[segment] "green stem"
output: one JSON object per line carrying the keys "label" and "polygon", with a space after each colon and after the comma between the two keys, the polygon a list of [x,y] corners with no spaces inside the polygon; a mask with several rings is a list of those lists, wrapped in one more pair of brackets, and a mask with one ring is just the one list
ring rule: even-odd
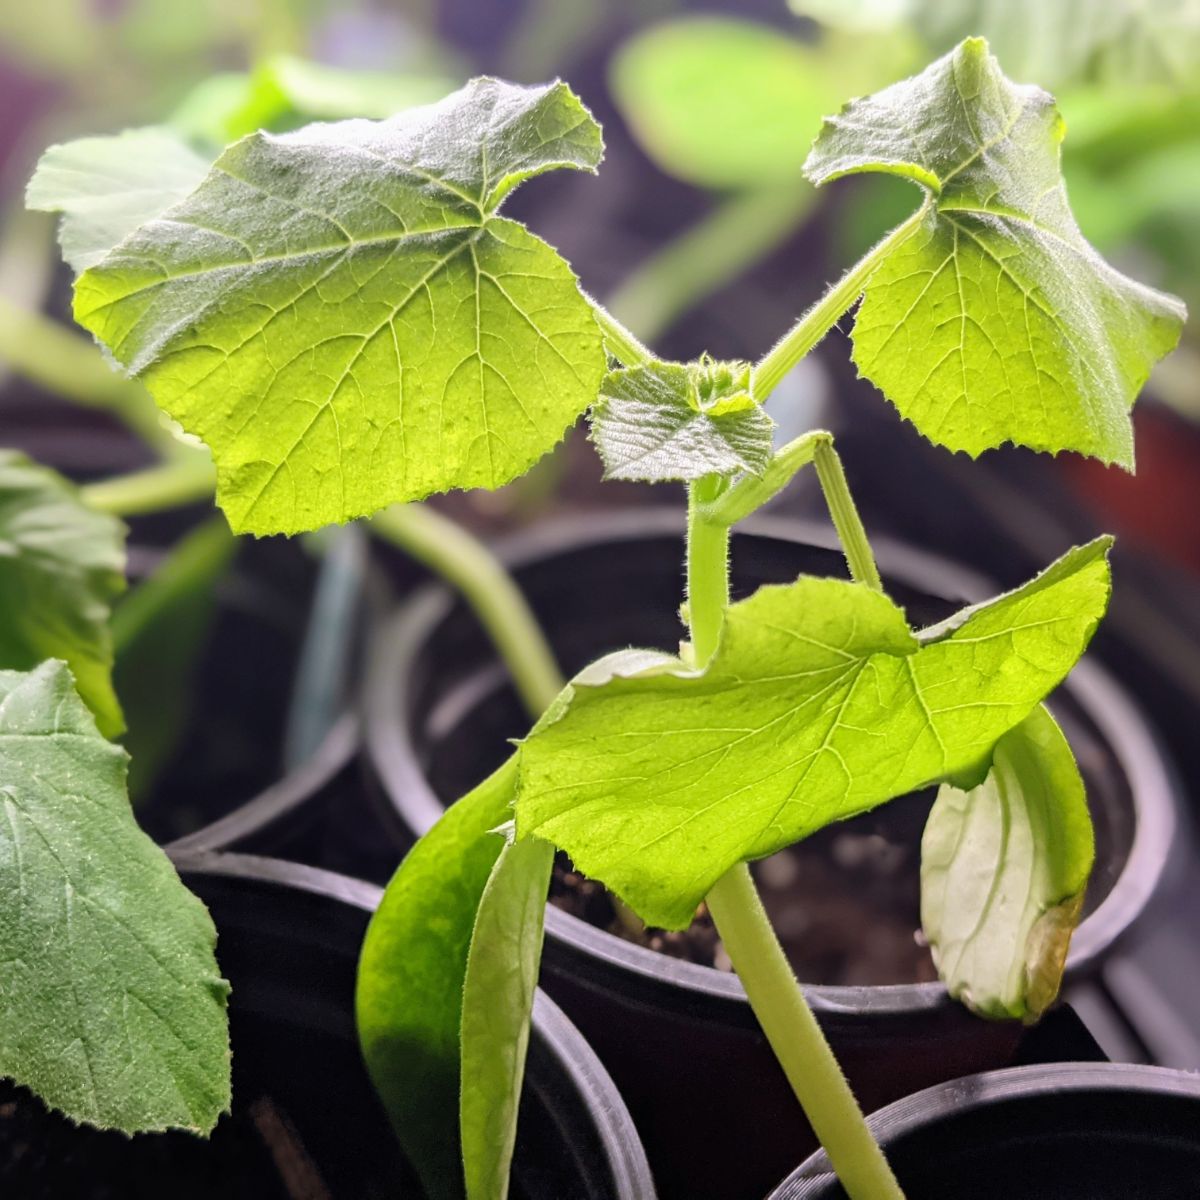
{"label": "green stem", "polygon": [[776,938],[746,865],[741,863],[723,876],[708,893],[707,905],[758,1020],[850,1200],[903,1200],[902,1192],[879,1147]]}
{"label": "green stem", "polygon": [[882,590],[882,581],[862,521],[850,492],[840,457],[833,446],[832,437],[827,437],[816,444],[813,459],[820,484],[834,525],[842,545],[852,578],[877,590]]}
{"label": "green stem", "polygon": [[869,278],[892,251],[911,234],[924,218],[926,210],[924,206],[885,237],[837,282],[829,288],[825,294],[761,360],[754,369],[752,387],[755,398],[763,403],[790,370],[813,349],[837,322],[854,304],[862,293]]}
{"label": "green stem", "polygon": [[706,215],[641,264],[609,298],[608,307],[624,322],[639,330],[645,338],[654,339],[684,312],[694,307],[768,253],[803,223],[816,204],[817,190],[789,184],[740,192],[722,200]]}
{"label": "green stem", "polygon": [[603,334],[606,347],[609,353],[627,367],[649,364],[654,358],[653,352],[607,310],[589,297],[595,318]]}
{"label": "green stem", "polygon": [[718,476],[708,476],[690,485],[687,542],[687,593],[688,615],[695,667],[703,668],[717,649],[725,611],[729,603],[728,555],[729,551],[729,526],[703,520],[704,507],[711,502],[721,481]]}
{"label": "green stem", "polygon": [[163,422],[154,403],[142,386],[111,368],[93,344],[38,313],[26,311],[0,295],[0,356],[12,369],[42,387],[82,406],[110,411],[150,445],[169,457],[188,451]]}
{"label": "green stem", "polygon": [[[851,1200],[903,1200],[899,1187],[807,1002],[766,915],[746,864],[738,864],[715,883],[705,900],[761,1026],[800,1103]],[[687,544],[688,612],[696,667],[703,667],[716,649],[728,598],[728,525],[704,519],[717,497],[720,480],[710,476],[690,486]]]}
{"label": "green stem", "polygon": [[182,458],[134,473],[86,485],[79,489],[85,503],[98,510],[125,517],[149,513],[210,499],[214,488],[214,470],[208,456],[200,451],[189,451],[188,457]]}
{"label": "green stem", "polygon": [[484,545],[457,524],[425,504],[396,505],[376,515],[370,523],[373,530],[442,577],[462,594],[493,640],[531,717],[539,717],[556,697],[564,684],[559,669],[538,623],[509,573]]}

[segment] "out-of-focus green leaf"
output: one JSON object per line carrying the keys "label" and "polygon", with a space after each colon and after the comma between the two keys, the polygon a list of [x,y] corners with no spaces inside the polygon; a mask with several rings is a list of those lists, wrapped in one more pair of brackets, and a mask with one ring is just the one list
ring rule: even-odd
{"label": "out-of-focus green leaf", "polygon": [[461,1091],[460,1102],[462,1150],[468,1200],[506,1200],[533,1004],[541,956],[544,914],[554,854],[551,845],[531,839],[516,843],[506,839],[481,898],[472,935],[463,990]]}
{"label": "out-of-focus green leaf", "polygon": [[941,975],[951,993],[984,1017],[1036,1020],[1058,994],[1071,936],[1079,917],[1094,856],[1094,840],[1084,785],[1067,741],[1043,705],[998,741],[986,779],[968,792],[944,783],[929,817],[922,840],[921,895],[922,924]]}
{"label": "out-of-focus green leaf", "polygon": [[620,895],[649,925],[683,928],[712,884],[737,862],[766,856],[826,826],[935,780],[980,778],[996,740],[1021,721],[1073,666],[1106,609],[1110,583],[1106,556],[1110,538],[1071,551],[1025,586],[915,635],[890,599],[865,585],[805,577],[786,587],[766,587],[728,609],[718,650],[703,672],[661,655],[623,653],[600,661],[574,680],[521,745],[516,816],[519,837],[534,835],[564,849],[579,869]]}
{"label": "out-of-focus green leaf", "polygon": [[970,39],[917,76],[850,104],[826,122],[805,166],[817,184],[862,172],[889,173],[917,182],[927,194],[919,219],[869,276],[854,328],[854,359],[859,368],[932,441],[973,455],[1008,442],[1048,451],[1071,449],[1132,469],[1134,456],[1129,408],[1156,361],[1176,346],[1186,313],[1181,302],[1118,274],[1083,238],[1068,205],[1058,160],[1064,125],[1048,93],[1008,81],[982,40]]}
{"label": "out-of-focus green leaf", "polygon": [[596,397],[606,363],[598,326],[569,266],[550,246],[495,211],[512,189],[529,177],[560,167],[594,170],[603,150],[599,127],[565,84],[526,88],[481,78],[441,102],[380,122],[360,120],[311,125],[283,136],[255,134],[229,147],[189,199],[140,229],[76,282],[75,313],[183,427],[210,445],[218,470],[217,498],[236,532],[298,532],[362,516],[392,503],[454,488],[497,487],[526,471]]}
{"label": "out-of-focus green leaf", "polygon": [[230,1064],[226,1014],[227,987],[214,960],[215,930],[201,902],[185,889],[166,856],[136,825],[125,792],[126,753],[101,737],[63,662],[49,661],[30,672],[0,671],[0,955],[0,1075],[11,1077],[75,1120],[131,1133],[179,1127],[207,1134],[230,1104]]}
{"label": "out-of-focus green leaf", "polygon": [[129,130],[113,136],[88,137],[49,147],[42,156],[27,189],[26,202],[31,209],[61,213],[59,239],[64,258],[78,274],[97,263],[122,239],[184,198],[202,181],[212,163],[192,149],[179,135],[164,127],[154,126]]}
{"label": "out-of-focus green leaf", "polygon": [[185,536],[150,576],[130,591],[113,611],[112,628],[116,657],[114,680],[129,726],[123,742],[130,754],[129,791],[135,806],[148,792],[174,750],[191,710],[193,678],[215,610],[215,589],[232,556],[235,542],[223,517],[217,516]]}
{"label": "out-of-focus green leaf", "polygon": [[86,507],[71,483],[16,451],[0,449],[0,667],[29,671],[48,658],[61,658],[69,663],[79,690],[107,737],[123,731],[123,716],[112,682],[113,652],[109,621],[112,604],[125,588],[124,528],[119,520]]}
{"label": "out-of-focus green leaf", "polygon": [[625,43],[614,60],[610,77],[614,97],[624,118],[641,145],[665,170],[691,183],[714,188],[756,187],[794,180],[798,187],[804,157],[823,116],[850,94],[874,87],[906,68],[911,61],[902,36],[878,38],[832,35],[816,46],[766,26],[732,17],[698,16],[672,20],[650,27]]}

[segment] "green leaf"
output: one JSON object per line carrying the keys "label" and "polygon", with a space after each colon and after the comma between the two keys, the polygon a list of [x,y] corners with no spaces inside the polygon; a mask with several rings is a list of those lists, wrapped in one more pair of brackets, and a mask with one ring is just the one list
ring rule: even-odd
{"label": "green leaf", "polygon": [[985,1017],[1036,1020],[1058,994],[1071,936],[1078,920],[1094,856],[1094,839],[1084,785],[1067,740],[1043,705],[997,742],[987,779],[969,791],[942,785],[922,838],[921,897],[922,923],[940,973],[951,994]]}
{"label": "green leaf", "polygon": [[564,849],[580,870],[616,891],[649,925],[684,928],[709,887],[736,862],[765,856],[836,821],[934,781],[979,768],[1000,736],[1017,724],[1064,676],[1086,647],[1110,595],[1106,537],[1071,552],[1036,580],[916,637],[888,597],[860,584],[805,577],[790,585],[766,587],[729,609],[718,651],[704,672],[656,656],[596,665],[577,679],[522,745],[516,814],[519,836],[535,835]]}
{"label": "green leaf", "polygon": [[846,95],[875,86],[880,79],[892,78],[912,60],[904,37],[830,36],[815,46],[762,24],[733,17],[691,16],[654,24],[626,41],[613,59],[609,82],[619,111],[641,146],[664,170],[688,182],[711,188],[741,188],[798,183],[808,141],[824,115]]}
{"label": "green leaf", "polygon": [[605,478],[655,482],[697,479],[709,474],[730,475],[744,472],[760,476],[771,459],[774,423],[750,394],[750,364],[713,362],[707,357],[687,365],[656,361],[648,365],[613,371],[602,381],[600,399],[591,416],[591,435],[605,466]]}
{"label": "green leaf", "polygon": [[551,845],[532,839],[516,843],[507,838],[481,897],[472,935],[463,990],[461,1090],[460,1103],[462,1147],[467,1196],[472,1200],[506,1200],[533,1004],[541,956],[544,915],[554,855]]}
{"label": "green leaf", "polygon": [[26,192],[26,204],[31,209],[62,213],[58,238],[66,261],[77,274],[100,262],[107,253],[127,236],[186,197],[204,178],[212,163],[192,149],[180,136],[166,128],[154,126],[129,130],[114,136],[87,137],[49,147],[41,157]]}
{"label": "green leaf", "polygon": [[521,180],[559,166],[593,170],[603,152],[598,125],[563,83],[529,89],[481,78],[441,102],[381,122],[345,121],[278,136],[255,134],[226,149],[203,184],[183,203],[138,230],[76,283],[75,313],[185,429],[210,445],[218,468],[218,500],[236,532],[297,532],[365,515],[391,503],[453,488],[497,487],[526,471],[596,397],[606,360],[592,311],[564,259],[518,224],[495,215],[499,203]]}
{"label": "green leaf", "polygon": [[419,104],[431,103],[453,88],[454,83],[444,76],[408,71],[349,70],[284,54],[268,57],[248,73],[221,73],[206,79],[189,93],[170,116],[170,125],[185,135],[222,146],[261,129],[280,132],[314,120],[330,120],[356,117],[384,118]]}
{"label": "green leaf", "polygon": [[462,1196],[464,1183],[458,1130],[463,990],[473,929],[479,905],[505,841],[489,833],[510,818],[516,771],[515,755],[505,765],[454,805],[408,854],[393,877],[368,928],[359,962],[356,996],[357,1026],[368,1070],[407,1151],[433,1199]]}
{"label": "green leaf", "polygon": [[0,667],[27,671],[52,656],[68,661],[80,691],[106,737],[123,731],[123,715],[112,682],[113,652],[109,628],[110,606],[124,589],[124,527],[118,519],[86,508],[72,484],[14,450],[0,450]]}
{"label": "green leaf", "polygon": [[1008,441],[1045,451],[1074,450],[1132,469],[1134,457],[1129,408],[1156,361],[1177,343],[1186,313],[1180,301],[1135,283],[1109,267],[1082,236],[1068,206],[1059,160],[1064,126],[1051,97],[1038,88],[1010,83],[982,41],[972,38],[920,74],[850,105],[824,125],[805,166],[816,184],[859,172],[885,172],[913,180],[928,192],[920,218],[870,275],[854,328],[854,359],[860,370],[932,441],[974,455]]}
{"label": "green leaf", "polygon": [[130,754],[129,791],[135,805],[148,793],[175,748],[187,722],[193,701],[192,682],[215,610],[215,588],[233,556],[235,542],[223,517],[216,515],[180,540],[150,577],[129,592],[113,612],[112,629],[116,658],[114,681],[128,720],[128,730],[123,742]]}
{"label": "green leaf", "polygon": [[229,1051],[226,1017],[227,987],[214,960],[215,930],[202,903],[184,888],[166,856],[135,824],[125,792],[126,753],[101,738],[63,663],[52,660],[30,672],[0,671],[0,956],[0,1074],[11,1077],[75,1120],[130,1133],[179,1127],[206,1134],[230,1104]]}

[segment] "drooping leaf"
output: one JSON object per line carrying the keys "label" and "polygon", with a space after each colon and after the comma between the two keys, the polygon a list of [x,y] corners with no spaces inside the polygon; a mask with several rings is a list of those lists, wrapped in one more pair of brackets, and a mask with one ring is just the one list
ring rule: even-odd
{"label": "drooping leaf", "polygon": [[928,819],[922,841],[921,894],[922,923],[940,973],[951,994],[985,1017],[1036,1020],[1058,994],[1072,933],[1078,920],[1094,856],[1094,838],[1083,782],[1066,739],[1045,707],[1041,705],[997,743],[987,778],[968,792],[944,783]]}
{"label": "drooping leaf", "polygon": [[1108,602],[1107,538],[1074,550],[1028,584],[921,634],[912,634],[899,607],[869,587],[828,579],[802,578],[792,585],[767,587],[729,609],[717,653],[703,672],[660,657],[619,663],[619,674],[593,669],[577,679],[521,747],[517,818],[518,836],[534,835],[567,850],[577,867],[619,894],[649,925],[683,928],[712,883],[737,862],[765,856],[837,820],[939,779],[979,775],[996,740],[1019,722],[1065,675],[1086,646]]}
{"label": "drooping leaf", "polygon": [[569,267],[552,248],[495,210],[520,181],[555,167],[594,169],[602,152],[599,128],[565,84],[528,89],[481,78],[442,101],[380,122],[356,120],[313,126],[282,136],[255,134],[226,149],[205,181],[185,202],[142,227],[76,283],[75,314],[186,429],[210,445],[218,468],[218,500],[236,532],[296,532],[361,516],[391,503],[453,488],[497,487],[520,474],[554,445],[595,396],[606,365],[599,329]]}
{"label": "drooping leaf", "polygon": [[507,1197],[532,1010],[541,956],[544,915],[554,854],[550,844],[531,839],[516,843],[506,839],[480,900],[472,934],[463,989],[460,1121],[467,1200],[503,1200]]}
{"label": "drooping leaf", "polygon": [[639,32],[625,42],[614,57],[610,73],[611,91],[625,121],[643,148],[664,170],[690,183],[713,188],[755,188],[786,183],[798,185],[807,145],[827,112],[847,95],[869,90],[907,68],[913,56],[904,37],[892,31],[885,37],[831,35],[817,46],[760,23],[731,16],[695,15],[663,21]]}
{"label": "drooping leaf", "polygon": [[27,207],[62,214],[58,235],[64,258],[77,274],[100,262],[122,239],[188,196],[207,174],[211,161],[194,151],[180,135],[165,127],[154,126],[127,130],[117,135],[89,137],[51,146],[42,156],[26,191]]}
{"label": "drooping leaf", "polygon": [[1049,94],[1007,80],[982,40],[970,39],[912,79],[850,104],[826,123],[806,163],[806,173],[818,184],[859,172],[886,172],[916,181],[928,194],[920,218],[869,277],[853,331],[855,362],[908,419],[935,442],[973,455],[1008,441],[1040,450],[1073,450],[1133,468],[1133,440],[1128,411],[1152,366],[1177,343],[1185,313],[1180,301],[1133,282],[1110,267],[1083,238],[1069,209],[1058,160],[1065,127]]}
{"label": "drooping leaf", "polygon": [[656,482],[697,479],[709,474],[762,473],[771,458],[774,423],[750,394],[750,364],[713,362],[706,358],[688,365],[662,362],[610,372],[601,385],[600,400],[591,414],[591,435],[603,460],[607,478]]}
{"label": "drooping leaf", "polygon": [[136,826],[125,792],[126,753],[101,737],[63,662],[49,661],[30,672],[0,671],[0,955],[0,1074],[31,1088],[47,1103],[76,1120],[129,1133],[170,1128],[208,1132],[230,1104],[230,1061],[225,1009],[228,990],[214,959],[215,929],[201,902],[184,888],[165,854]]}
{"label": "drooping leaf", "polygon": [[465,1189],[458,1131],[463,989],[472,934],[480,901],[505,841],[489,832],[510,819],[517,770],[514,755],[505,765],[454,805],[408,854],[393,877],[368,928],[359,963],[356,993],[357,1025],[367,1067],[399,1135],[432,1199],[459,1200]]}
{"label": "drooping leaf", "polygon": [[104,735],[117,735],[123,728],[122,712],[112,683],[113,651],[109,628],[110,606],[124,589],[124,528],[119,520],[86,507],[70,483],[16,451],[0,449],[0,667],[27,671],[49,658],[63,658],[70,665],[80,693],[91,708]]}
{"label": "drooping leaf", "polygon": [[178,541],[156,571],[129,592],[113,612],[112,628],[116,659],[113,679],[129,722],[123,744],[131,756],[127,786],[135,806],[147,794],[178,743],[190,713],[193,697],[192,684],[214,613],[217,583],[230,562],[236,544],[223,517],[219,514]]}

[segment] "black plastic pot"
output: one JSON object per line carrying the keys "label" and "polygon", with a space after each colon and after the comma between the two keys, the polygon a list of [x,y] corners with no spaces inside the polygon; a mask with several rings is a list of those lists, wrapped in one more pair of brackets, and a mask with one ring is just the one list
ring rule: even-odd
{"label": "black plastic pot", "polygon": [[[219,966],[232,985],[230,1011],[235,1103],[208,1143],[181,1133],[134,1137],[79,1129],[39,1109],[29,1118],[37,1148],[0,1175],[0,1192],[7,1196],[57,1200],[227,1197],[234,1200],[367,1200],[424,1195],[406,1161],[361,1062],[354,1022],[354,983],[359,948],[380,891],[369,884],[299,865],[248,856],[203,854],[175,860],[187,885],[207,903],[217,925]],[[579,1033],[547,997],[537,997],[514,1169],[514,1196],[529,1200],[653,1200],[654,1190],[639,1140],[616,1089]],[[5,1143],[0,1119],[0,1163]],[[62,1172],[76,1161],[79,1174]]]}
{"label": "black plastic pot", "polygon": [[[542,984],[582,1029],[615,1077],[646,1140],[663,1195],[759,1196],[814,1144],[734,975],[661,955],[549,907]],[[411,837],[430,827],[447,804],[492,769],[528,724],[488,644],[467,610],[440,588],[420,592],[383,630],[372,655],[365,715],[369,755],[396,838]],[[641,512],[571,521],[538,529],[503,550],[568,673],[615,647],[633,644],[672,648],[682,633],[677,614],[681,591],[682,523],[679,513]],[[1101,851],[1087,915],[1074,940],[1068,971],[1075,977],[1094,968],[1144,909],[1161,878],[1175,837],[1178,801],[1171,772],[1135,707],[1101,670],[1084,662],[1057,696],[1055,706],[1089,782]],[[1020,1054],[1021,1027],[978,1021],[950,999],[938,983],[867,987],[809,987],[808,995],[863,1104],[869,1111],[936,1082],[1011,1064]],[[762,520],[732,539],[734,597],[801,573],[844,574],[844,564],[825,531],[803,523]],[[931,621],[991,590],[980,578],[902,546],[883,544],[876,548],[890,590],[916,624]],[[929,798],[894,803],[856,820],[869,831],[877,821],[906,821],[915,846]]]}
{"label": "black plastic pot", "polygon": [[[363,640],[367,614],[361,567],[341,581],[342,601],[335,611],[322,602],[332,575],[333,557],[316,559],[295,543],[269,541],[242,546],[213,590],[213,612],[186,689],[190,698],[180,738],[143,796],[134,798],[139,822],[158,841],[191,850],[219,849],[285,813],[304,813],[313,797],[332,786],[358,749],[358,722],[353,713],[352,668]],[[153,573],[162,552],[137,545],[130,550],[129,574],[136,580]],[[347,531],[356,537],[358,559],[365,558],[360,531]],[[314,667],[324,675],[314,683]],[[139,711],[128,714],[135,724]]]}
{"label": "black plastic pot", "polygon": [[[944,1084],[903,1099],[873,1115],[869,1123],[884,1146],[908,1200],[1180,1200],[1194,1200],[1200,1185],[1200,1076],[1155,1067],[1107,1064],[1027,1067],[987,1073]],[[809,1159],[770,1194],[769,1200],[846,1200],[823,1151]]]}

